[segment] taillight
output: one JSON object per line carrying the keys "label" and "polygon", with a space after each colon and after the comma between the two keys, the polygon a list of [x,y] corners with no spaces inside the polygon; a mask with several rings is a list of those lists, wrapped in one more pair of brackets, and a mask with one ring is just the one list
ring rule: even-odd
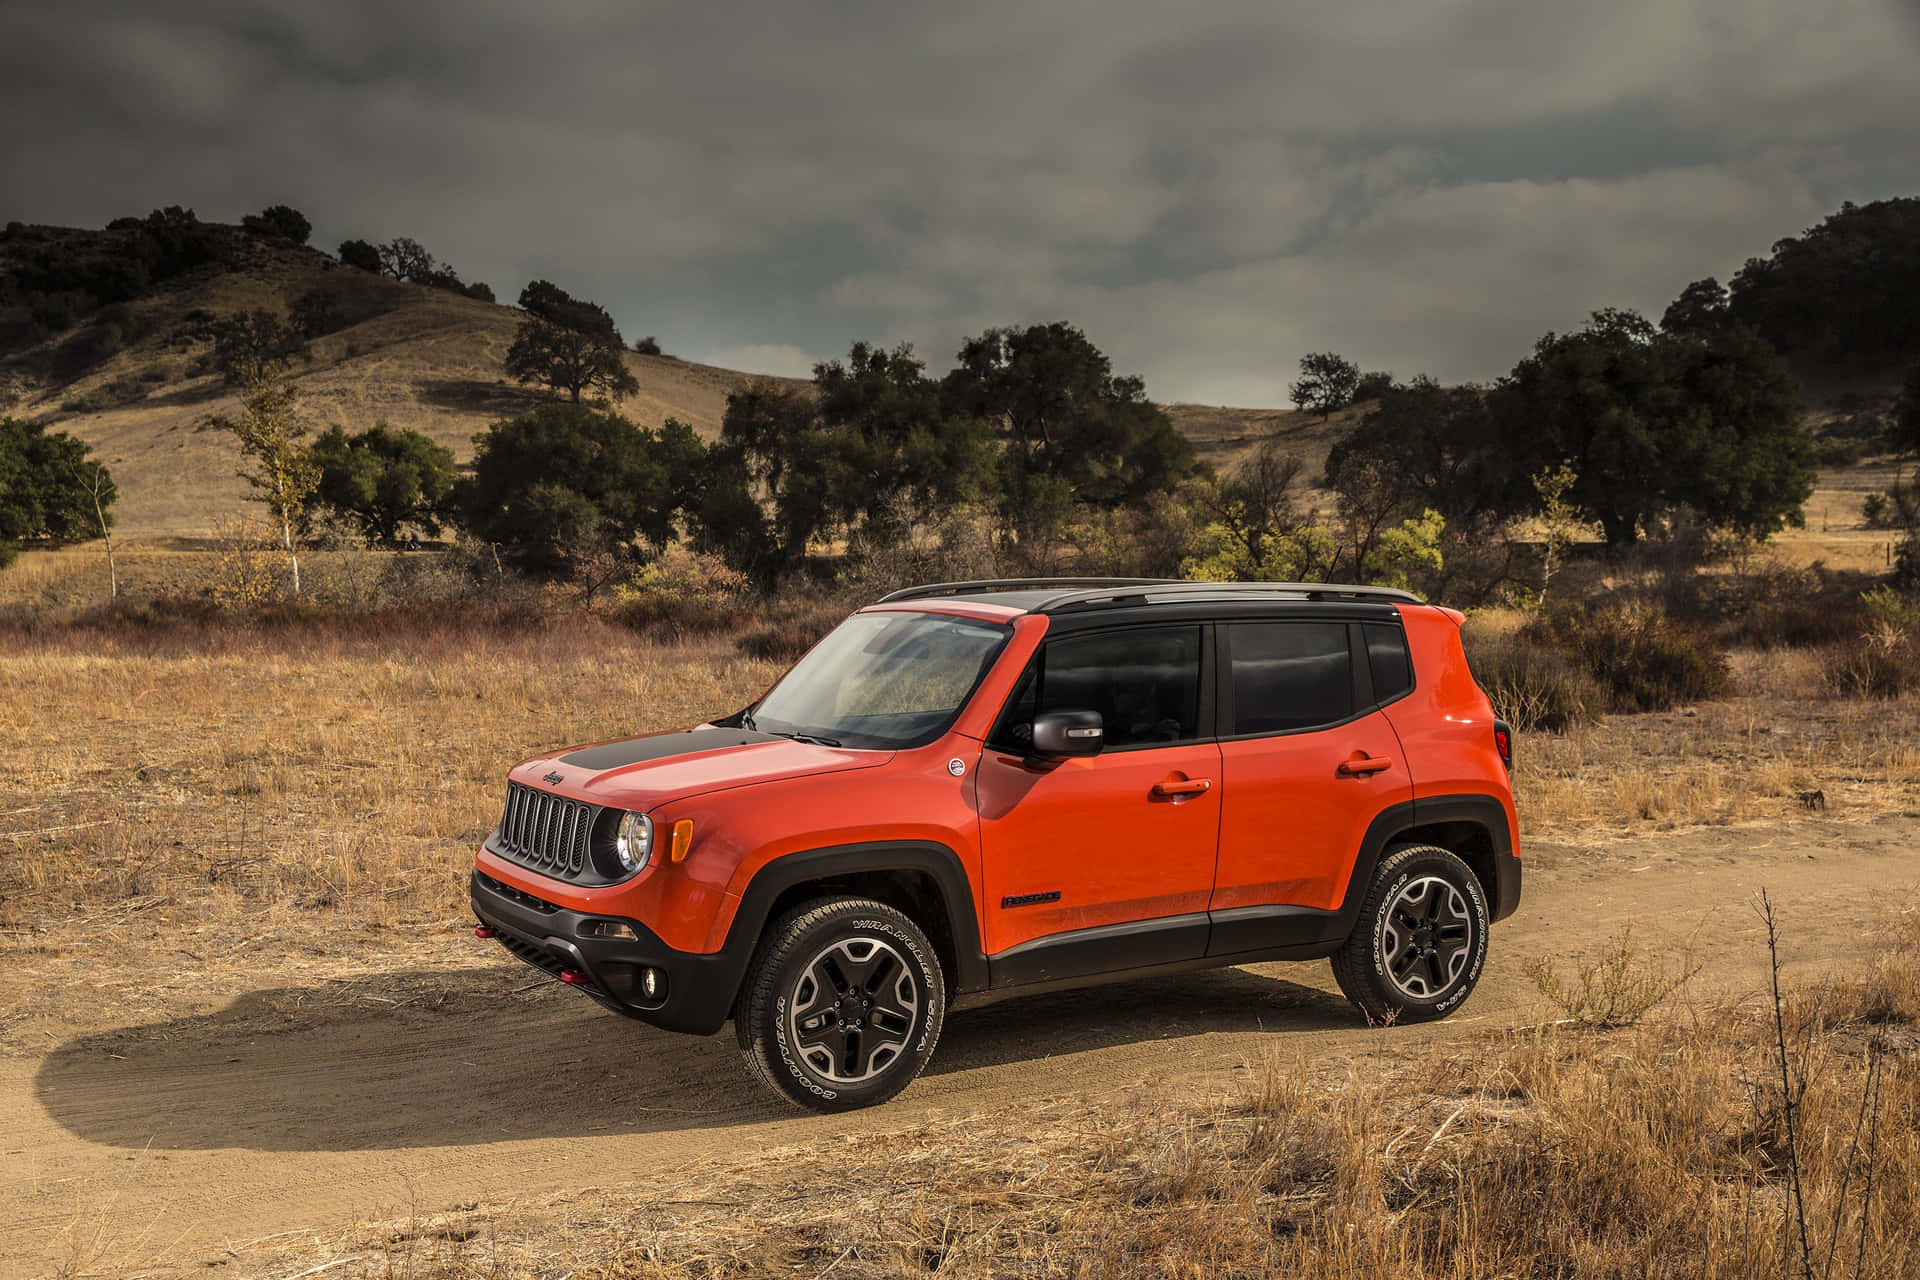
{"label": "taillight", "polygon": [[1495,720],[1494,725],[1494,741],[1497,753],[1508,772],[1512,771],[1512,730],[1504,720]]}

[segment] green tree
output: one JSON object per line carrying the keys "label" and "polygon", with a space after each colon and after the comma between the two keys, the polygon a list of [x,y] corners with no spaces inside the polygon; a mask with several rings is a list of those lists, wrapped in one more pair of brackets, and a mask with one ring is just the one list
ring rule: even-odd
{"label": "green tree", "polygon": [[517,304],[528,313],[554,325],[596,338],[614,346],[624,346],[624,341],[611,315],[601,306],[585,299],[576,298],[560,287],[544,280],[534,280],[522,289]]}
{"label": "green tree", "polygon": [[91,457],[87,444],[64,432],[49,432],[43,424],[10,417],[0,419],[0,565],[10,561],[22,542],[43,540],[60,543],[110,532],[117,492],[105,465]]}
{"label": "green tree", "polygon": [[1001,444],[999,494],[1003,522],[1022,541],[1058,527],[1068,507],[1077,502],[1105,508],[1145,506],[1154,494],[1170,492],[1199,469],[1191,444],[1147,397],[1140,377],[1114,375],[1108,358],[1077,327],[1059,322],[1020,329],[992,329],[962,344],[956,368],[941,383],[948,421],[981,421]]}
{"label": "green tree", "polygon": [[298,211],[286,205],[271,205],[257,214],[244,216],[242,224],[245,229],[258,235],[283,239],[302,246],[308,242],[312,229],[310,221]]}
{"label": "green tree", "polygon": [[238,473],[255,489],[254,500],[262,504],[278,531],[290,568],[292,595],[302,592],[297,535],[304,526],[320,472],[303,440],[308,430],[299,418],[297,390],[271,371],[246,385],[239,417],[214,416],[207,425],[231,433],[238,439],[244,461]]}
{"label": "green tree", "polygon": [[320,435],[312,446],[312,459],[319,472],[315,495],[319,502],[358,522],[369,535],[391,545],[399,540],[402,528],[412,527],[430,536],[438,535],[441,521],[449,516],[456,475],[452,452],[418,431],[393,429],[383,422],[351,436],[337,426]]}
{"label": "green tree", "polygon": [[1361,373],[1357,365],[1332,352],[1307,353],[1300,361],[1300,378],[1290,385],[1289,392],[1292,402],[1301,410],[1321,413],[1324,421],[1335,411],[1352,403],[1361,380]]}
{"label": "green tree", "polygon": [[674,536],[677,518],[700,498],[707,449],[688,427],[671,419],[657,431],[642,429],[618,415],[571,403],[543,405],[526,417],[501,422],[477,437],[472,475],[459,486],[457,498],[465,527],[476,537],[499,545],[529,571],[552,577],[574,576],[595,559],[608,559],[631,566],[643,559],[642,542],[657,551]]}
{"label": "green tree", "polygon": [[520,326],[505,358],[506,371],[521,383],[541,383],[554,390],[566,392],[576,405],[589,392],[617,399],[639,391],[638,381],[625,365],[622,345],[605,338],[567,328],[531,315]]}
{"label": "green tree", "polygon": [[1663,314],[1660,325],[1663,332],[1699,338],[1709,338],[1724,332],[1731,323],[1728,291],[1716,278],[1709,277],[1689,284]]}
{"label": "green tree", "polygon": [[1829,364],[1872,365],[1909,358],[1920,346],[1920,311],[1912,301],[1920,295],[1920,197],[1904,197],[1857,205],[1849,203],[1801,236],[1778,240],[1768,257],[1750,259],[1731,281],[1728,306],[1732,321],[1759,332],[1779,351]]}
{"label": "green tree", "polygon": [[264,309],[230,316],[216,323],[214,329],[213,363],[229,386],[251,387],[281,372],[295,359],[306,359],[310,349],[300,330]]}
{"label": "green tree", "polygon": [[1452,522],[1464,521],[1484,511],[1512,505],[1507,499],[1516,482],[1507,442],[1501,435],[1484,389],[1471,385],[1445,387],[1426,375],[1386,389],[1372,403],[1361,422],[1333,445],[1325,468],[1332,488],[1342,491],[1351,468],[1364,465],[1385,467],[1399,496],[1394,515],[1407,515],[1431,506]]}
{"label": "green tree", "polygon": [[1629,544],[1646,521],[1665,508],[1688,505],[1710,524],[1763,537],[1799,519],[1815,477],[1812,443],[1802,426],[1797,383],[1763,339],[1737,326],[1712,341],[1660,332],[1632,312],[1601,311],[1578,334],[1546,334],[1493,395],[1515,482],[1502,495],[1508,515],[1526,512],[1530,477],[1564,460],[1577,475],[1570,497],[1600,525],[1609,546]]}
{"label": "green tree", "polygon": [[364,239],[350,239],[341,243],[338,250],[339,260],[345,265],[376,274],[380,274],[384,268],[380,248]]}

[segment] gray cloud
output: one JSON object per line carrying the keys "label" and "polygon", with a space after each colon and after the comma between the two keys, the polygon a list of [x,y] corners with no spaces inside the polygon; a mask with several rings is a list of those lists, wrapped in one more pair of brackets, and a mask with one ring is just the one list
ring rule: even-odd
{"label": "gray cloud", "polygon": [[1267,0],[1175,5],[1118,0],[932,7],[891,4],[372,3],[80,0],[57,7],[0,3],[0,160],[6,217],[87,223],[176,201],[218,218],[286,200],[314,218],[319,242],[409,234],[506,295],[542,275],[607,302],[625,326],[687,356],[803,364],[861,337],[915,341],[937,367],[967,333],[989,324],[1072,318],[1163,398],[1274,404],[1303,350],[1333,346],[1371,366],[1464,379],[1498,375],[1541,333],[1605,304],[1657,310],[1688,280],[1735,267],[1840,202],[1920,190],[1920,29],[1908,0],[1809,7],[1798,0],[1625,0],[1605,6],[1454,0],[1418,5],[1274,6]]}

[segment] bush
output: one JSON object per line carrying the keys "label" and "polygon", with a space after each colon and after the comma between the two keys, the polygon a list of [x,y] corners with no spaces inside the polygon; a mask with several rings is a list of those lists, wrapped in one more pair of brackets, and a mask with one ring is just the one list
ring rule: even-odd
{"label": "bush", "polygon": [[392,311],[399,303],[394,290],[380,282],[353,275],[337,275],[321,282],[305,292],[292,304],[290,315],[294,327],[307,339],[314,339],[346,329]]}
{"label": "bush", "polygon": [[243,228],[253,234],[269,238],[283,239],[297,245],[306,245],[312,230],[310,221],[300,212],[285,205],[272,205],[257,214],[245,216],[242,221]]}
{"label": "bush", "polygon": [[1912,637],[1890,628],[1881,628],[1837,646],[1824,671],[1829,688],[1837,694],[1847,697],[1896,698],[1920,689],[1920,651]]}
{"label": "bush", "polygon": [[1610,710],[1622,712],[1663,711],[1681,703],[1705,700],[1724,695],[1730,683],[1726,659],[1702,634],[1675,621],[1658,606],[1637,602],[1569,612],[1531,626],[1528,632],[1582,663],[1607,692]]}
{"label": "bush", "polygon": [[1575,726],[1599,722],[1606,707],[1608,697],[1597,681],[1578,663],[1553,648],[1519,635],[1475,646],[1469,637],[1471,667],[1481,688],[1487,693],[1496,714],[1519,732],[1562,732]]}
{"label": "bush", "polygon": [[128,374],[108,381],[79,396],[64,401],[60,407],[64,413],[96,413],[136,403],[144,399],[148,392],[148,380],[140,374]]}

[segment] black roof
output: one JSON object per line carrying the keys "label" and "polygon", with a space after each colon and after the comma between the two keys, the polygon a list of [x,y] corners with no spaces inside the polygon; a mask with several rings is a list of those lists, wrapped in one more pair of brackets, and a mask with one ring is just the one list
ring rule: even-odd
{"label": "black roof", "polygon": [[1259,601],[1370,603],[1425,603],[1413,593],[1392,588],[1344,584],[1280,582],[1199,582],[1173,579],[1069,578],[1001,579],[929,584],[896,591],[884,597],[882,603],[945,598],[1002,606],[1030,613],[1053,614],[1164,604],[1248,603]]}

